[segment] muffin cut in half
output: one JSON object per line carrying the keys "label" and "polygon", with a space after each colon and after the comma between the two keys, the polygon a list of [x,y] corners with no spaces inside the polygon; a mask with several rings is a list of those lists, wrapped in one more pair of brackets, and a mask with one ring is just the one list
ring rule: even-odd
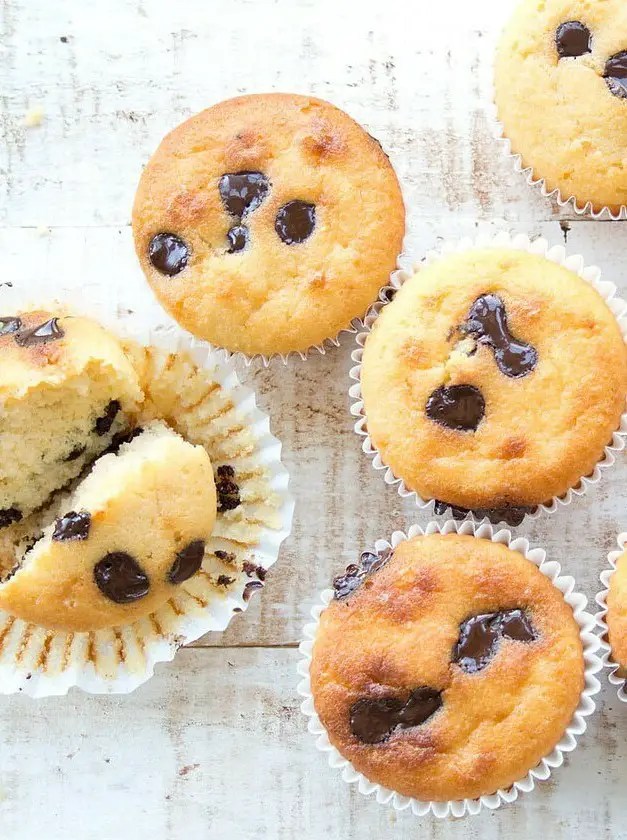
{"label": "muffin cut in half", "polygon": [[19,521],[46,503],[51,494],[75,479],[91,461],[109,447],[119,433],[127,431],[133,424],[143,396],[136,373],[116,338],[95,322],[84,317],[56,316],[49,312],[38,311],[0,319],[0,529]]}
{"label": "muffin cut in half", "polygon": [[42,534],[0,586],[0,608],[17,617],[51,629],[83,631],[128,624],[156,610],[174,594],[178,586],[198,571],[203,561],[205,541],[210,537],[216,519],[216,493],[211,462],[204,448],[188,443],[164,424],[155,422],[120,447],[118,452],[102,456],[69,496],[59,502]]}

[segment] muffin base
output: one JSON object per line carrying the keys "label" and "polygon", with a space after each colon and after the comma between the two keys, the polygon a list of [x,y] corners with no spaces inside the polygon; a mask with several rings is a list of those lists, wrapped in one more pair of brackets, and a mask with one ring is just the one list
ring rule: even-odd
{"label": "muffin base", "polygon": [[370,781],[333,747],[315,710],[311,689],[309,671],[320,616],[335,594],[332,589],[325,590],[320,594],[321,604],[313,607],[311,613],[314,621],[305,626],[303,632],[305,638],[298,647],[302,657],[297,666],[297,673],[303,678],[296,689],[303,699],[300,710],[308,719],[308,729],[316,738],[316,748],[327,755],[329,765],[335,769],[340,769],[342,778],[347,784],[356,784],[359,792],[367,796],[374,794],[379,804],[388,805],[399,811],[409,809],[417,816],[432,814],[439,818],[476,815],[484,808],[493,810],[517,799],[520,793],[530,793],[535,787],[536,782],[548,779],[553,769],[563,765],[565,754],[575,749],[578,737],[587,729],[587,719],[597,707],[592,697],[600,691],[600,681],[594,676],[603,666],[597,652],[600,647],[600,640],[594,632],[595,618],[585,610],[587,600],[584,595],[574,591],[575,579],[562,574],[559,562],[546,560],[546,553],[543,549],[531,548],[525,538],[512,538],[511,531],[504,529],[495,531],[489,523],[477,524],[471,521],[459,522],[449,520],[442,524],[431,522],[423,529],[417,525],[412,526],[407,534],[397,531],[392,534],[390,541],[376,540],[375,551],[394,548],[402,541],[421,535],[458,533],[486,539],[503,544],[520,553],[537,566],[563,594],[565,600],[572,608],[574,617],[579,627],[584,652],[585,670],[585,686],[578,706],[569,725],[553,751],[525,776],[507,789],[499,789],[493,794],[475,799],[451,800],[446,802],[422,801],[402,795]]}
{"label": "muffin base", "polygon": [[[627,342],[627,302],[616,296],[616,285],[602,280],[600,269],[595,266],[586,266],[581,255],[567,256],[563,246],[551,246],[543,237],[532,241],[526,234],[512,235],[504,231],[493,236],[480,235],[475,240],[468,238],[444,244],[437,250],[427,252],[424,264],[428,265],[453,254],[481,248],[510,248],[543,257],[575,273],[594,287],[599,293],[615,316],[622,334]],[[381,310],[392,298],[394,294],[419,266],[413,268],[408,260],[392,275],[391,285],[381,290],[378,301],[374,304],[364,320],[365,331],[358,333],[356,337],[357,347],[350,356],[356,364],[348,374],[355,383],[349,387],[350,413],[357,418],[353,430],[363,439],[362,451],[372,459],[374,470],[383,471],[386,484],[397,486],[398,494],[403,498],[413,497],[417,506],[423,510],[433,504],[433,513],[437,515],[435,508],[437,504],[444,505],[456,518],[482,521],[487,515],[481,516],[456,508],[445,501],[421,497],[418,492],[410,489],[384,462],[367,432],[367,418],[361,394],[361,365],[364,344]],[[611,443],[604,448],[603,456],[590,475],[582,477],[576,486],[569,489],[564,495],[547,500],[525,514],[532,520],[544,513],[553,513],[560,507],[569,505],[575,497],[584,495],[589,487],[599,482],[603,471],[615,463],[615,454],[625,449],[627,433],[627,404],[619,425],[613,434]],[[490,518],[494,525],[504,521],[502,517]]]}
{"label": "muffin base", "polygon": [[[263,587],[262,576],[278,559],[281,542],[290,534],[294,502],[288,490],[289,475],[281,462],[281,444],[270,432],[270,419],[256,407],[254,392],[242,386],[232,365],[221,361],[208,345],[191,337],[178,328],[154,329],[127,321],[124,331],[104,293],[98,300],[77,295],[76,289],[69,300],[60,295],[50,302],[50,292],[29,289],[29,302],[39,294],[46,303],[89,315],[126,341],[187,357],[210,379],[212,390],[209,398],[219,410],[209,418],[208,448],[215,464],[230,463],[245,476],[239,483],[243,503],[233,513],[220,514],[207,547],[202,571],[181,586],[180,591],[156,612],[134,623],[110,629],[79,633],[48,630],[0,611],[0,695],[20,692],[35,698],[65,694],[74,686],[90,693],[129,693],[152,677],[156,663],[172,660],[178,649],[211,631],[224,631],[235,614],[246,610],[251,596]],[[7,289],[2,296],[4,311],[17,311],[28,306],[16,289]],[[215,550],[235,553],[235,560],[217,558]],[[229,583],[216,584],[221,573],[228,578]],[[242,560],[251,562],[248,573],[242,570]],[[261,578],[255,571],[262,567]],[[262,489],[264,500],[258,498]]]}
{"label": "muffin base", "polygon": [[608,627],[606,621],[607,609],[607,596],[609,592],[610,580],[616,569],[616,563],[625,551],[627,544],[627,532],[618,534],[617,543],[620,549],[612,551],[608,555],[609,568],[604,569],[600,574],[600,579],[603,589],[596,594],[595,600],[600,609],[595,616],[596,623],[601,632],[601,658],[603,666],[607,669],[608,682],[617,689],[618,700],[627,704],[627,678],[620,676],[620,670],[621,666],[612,659],[612,653],[608,638]]}

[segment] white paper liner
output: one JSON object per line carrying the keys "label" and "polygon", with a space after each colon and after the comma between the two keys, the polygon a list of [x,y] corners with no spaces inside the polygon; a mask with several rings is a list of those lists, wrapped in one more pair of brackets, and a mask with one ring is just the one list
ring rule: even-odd
{"label": "white paper liner", "polygon": [[[219,516],[207,546],[203,570],[181,585],[175,595],[155,613],[130,625],[85,633],[53,632],[0,612],[0,695],[21,692],[32,697],[63,695],[75,686],[91,693],[129,693],[152,677],[156,663],[171,661],[178,649],[211,631],[224,631],[235,613],[246,611],[251,594],[263,585],[259,577],[226,567],[223,572],[236,578],[230,586],[216,586],[215,579],[223,564],[211,554],[214,549],[228,547],[239,525]],[[255,517],[260,520],[252,542],[242,536],[237,555],[267,570],[277,561],[281,544],[290,532],[295,502],[288,491],[289,474],[281,462],[281,444],[270,432],[270,418],[256,407],[254,391],[241,385],[232,364],[222,359],[207,343],[197,340],[176,326],[153,328],[129,311],[122,323],[116,306],[104,290],[96,286],[52,291],[43,285],[31,286],[25,291],[14,287],[0,289],[0,304],[5,312],[17,312],[35,308],[52,309],[56,306],[94,318],[122,338],[171,353],[184,353],[219,386],[215,393],[222,406],[230,406],[210,428],[225,426],[227,439],[234,440],[225,418],[233,417],[253,449],[240,462],[253,470],[259,468],[271,506],[264,519],[255,503],[241,503],[243,526]],[[239,489],[245,493],[246,479]]]}
{"label": "white paper liner", "polygon": [[[415,491],[409,489],[384,462],[379,452],[374,446],[367,430],[367,419],[361,394],[360,375],[364,344],[380,312],[387,302],[386,295],[395,291],[413,274],[422,268],[452,255],[475,249],[496,248],[506,248],[524,251],[547,259],[573,272],[593,286],[604,300],[616,318],[623,337],[627,340],[627,302],[616,296],[617,288],[612,282],[601,280],[601,271],[597,266],[585,266],[583,257],[579,255],[567,255],[563,245],[551,246],[545,238],[539,238],[532,240],[525,234],[514,235],[504,231],[492,236],[486,234],[445,243],[438,249],[427,252],[424,261],[412,269],[407,263],[392,275],[391,285],[381,291],[379,301],[374,304],[364,321],[364,330],[356,335],[357,349],[350,355],[356,365],[350,369],[349,377],[357,383],[350,386],[351,414],[358,419],[354,425],[354,431],[363,438],[362,451],[371,458],[374,470],[384,471],[384,480],[389,485],[396,485],[399,496],[403,498],[413,497],[417,506],[423,509],[434,503],[435,499],[424,499]],[[532,520],[544,513],[552,513],[560,507],[569,505],[575,497],[584,495],[589,487],[598,483],[603,472],[615,463],[615,454],[625,449],[625,438],[627,434],[627,405],[622,415],[618,429],[613,433],[611,444],[606,446],[602,457],[590,475],[581,477],[578,485],[569,489],[564,495],[538,505],[535,510],[525,515]],[[465,516],[472,518],[472,511]]]}
{"label": "white paper liner", "polygon": [[620,665],[612,660],[612,653],[607,636],[608,630],[606,619],[607,611],[607,597],[609,590],[610,580],[616,569],[616,563],[624,552],[627,541],[627,533],[623,532],[618,535],[617,542],[619,549],[608,553],[608,560],[609,568],[604,569],[600,574],[600,580],[603,588],[595,597],[596,602],[600,608],[595,617],[597,624],[601,631],[601,645],[603,666],[608,669],[608,680],[610,684],[616,687],[619,700],[627,704],[627,681],[619,675]]}
{"label": "white paper liner", "polygon": [[495,530],[489,523],[478,524],[470,521],[458,522],[448,520],[442,524],[431,522],[423,529],[418,525],[412,526],[407,534],[396,530],[389,541],[377,540],[374,547],[377,552],[396,547],[402,541],[421,535],[457,533],[487,539],[507,546],[530,560],[563,594],[580,629],[585,665],[585,684],[578,706],[568,727],[552,752],[543,758],[538,765],[507,789],[500,789],[493,794],[475,799],[453,800],[445,802],[421,801],[402,795],[370,781],[333,747],[316,712],[311,691],[309,672],[315,638],[321,614],[333,598],[334,592],[330,589],[320,592],[321,604],[313,607],[311,613],[314,621],[303,628],[304,639],[298,648],[303,657],[297,665],[297,672],[303,678],[296,688],[303,699],[301,710],[308,719],[308,729],[316,738],[316,748],[327,755],[329,766],[341,770],[342,779],[349,784],[356,784],[359,792],[367,796],[374,794],[379,804],[390,805],[398,811],[410,808],[417,817],[431,813],[436,817],[476,815],[484,808],[495,810],[503,804],[515,801],[521,793],[530,793],[535,787],[536,782],[548,779],[553,769],[563,765],[565,754],[575,750],[578,738],[587,728],[587,719],[597,707],[592,697],[600,691],[600,682],[594,675],[600,671],[602,664],[597,652],[601,642],[594,632],[595,618],[585,610],[588,601],[583,594],[574,591],[575,581],[573,577],[562,574],[559,562],[547,560],[544,549],[530,547],[528,540],[521,538],[512,539],[512,533],[506,529]]}

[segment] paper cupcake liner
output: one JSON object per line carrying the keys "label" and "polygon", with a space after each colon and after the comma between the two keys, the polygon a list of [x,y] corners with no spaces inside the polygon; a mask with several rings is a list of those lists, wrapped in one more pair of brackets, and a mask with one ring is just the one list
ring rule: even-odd
{"label": "paper cupcake liner", "polygon": [[538,189],[545,198],[554,200],[560,208],[566,209],[579,216],[588,216],[595,220],[611,220],[615,221],[627,219],[627,205],[621,205],[617,211],[605,205],[596,210],[591,200],[582,204],[574,195],[564,196],[559,188],[549,189],[544,178],[536,176],[532,166],[525,166],[521,154],[513,152],[511,142],[506,135],[504,127],[498,117],[498,110],[494,101],[489,111],[495,136],[501,144],[503,155],[510,160],[515,171],[522,176],[530,187]]}
{"label": "paper cupcake liner", "polygon": [[203,569],[179,587],[175,595],[156,612],[134,623],[109,629],[80,633],[52,631],[20,620],[0,610],[0,695],[21,692],[34,697],[64,694],[74,685],[90,693],[129,693],[150,678],[157,663],[171,660],[178,649],[211,631],[224,631],[235,613],[246,611],[251,594],[262,588],[266,571],[277,561],[281,543],[290,533],[294,503],[288,491],[289,476],[281,461],[281,443],[270,433],[269,418],[256,407],[254,392],[241,385],[231,363],[221,361],[207,344],[195,339],[176,327],[153,329],[130,311],[122,324],[114,304],[96,287],[51,292],[31,285],[28,290],[2,289],[0,293],[4,312],[61,306],[66,310],[91,316],[126,340],[151,365],[156,375],[167,368],[180,383],[196,370],[210,393],[201,399],[202,422],[191,422],[200,416],[182,406],[170,423],[185,435],[206,447],[215,467],[227,463],[234,467],[242,503],[235,510],[218,513],[215,529],[207,542]]}
{"label": "paper cupcake liner", "polygon": [[536,782],[548,779],[554,769],[562,765],[566,754],[575,750],[578,738],[587,728],[587,718],[594,712],[596,705],[592,697],[600,691],[600,682],[594,675],[600,671],[602,664],[597,652],[601,642],[594,632],[595,618],[585,610],[587,599],[583,594],[574,591],[575,581],[573,577],[560,574],[560,564],[546,559],[546,553],[543,549],[530,547],[528,540],[521,538],[512,539],[511,531],[505,529],[495,530],[489,523],[477,524],[471,521],[459,522],[449,520],[442,524],[430,522],[424,530],[418,525],[412,526],[407,534],[396,530],[389,541],[377,540],[374,547],[377,552],[396,547],[402,541],[420,535],[457,533],[487,539],[507,546],[530,560],[563,593],[564,599],[572,609],[574,617],[580,629],[585,665],[585,685],[577,708],[569,725],[553,750],[522,778],[506,789],[499,789],[493,794],[475,799],[441,801],[422,801],[402,795],[370,781],[361,773],[331,745],[325,729],[316,713],[311,689],[309,672],[315,638],[321,614],[333,598],[333,589],[324,590],[320,596],[322,604],[312,607],[313,623],[307,624],[303,631],[305,639],[298,648],[302,656],[296,670],[302,678],[296,691],[304,698],[300,709],[308,719],[308,729],[316,738],[316,748],[327,755],[329,766],[341,770],[342,779],[349,784],[356,784],[359,792],[367,796],[374,794],[380,805],[391,805],[397,812],[409,808],[418,817],[431,813],[436,817],[475,815],[485,808],[494,810],[504,804],[514,802],[521,793],[529,793],[535,788]]}
{"label": "paper cupcake liner", "polygon": [[618,534],[617,542],[620,549],[612,551],[608,555],[609,568],[604,569],[600,574],[600,580],[603,588],[595,597],[596,602],[600,608],[595,617],[597,624],[601,631],[601,646],[603,666],[608,669],[608,680],[612,686],[616,687],[619,700],[627,704],[627,682],[625,678],[620,676],[620,665],[612,660],[612,653],[607,636],[608,628],[606,621],[607,609],[607,597],[609,590],[610,580],[616,569],[616,563],[625,550],[627,542],[627,532]]}
{"label": "paper cupcake liner", "polygon": [[[544,238],[531,239],[525,234],[513,235],[507,232],[501,232],[493,236],[481,235],[475,239],[467,238],[442,245],[440,249],[427,252],[424,262],[412,270],[405,266],[393,275],[392,284],[381,291],[379,301],[373,305],[364,322],[364,330],[356,335],[357,348],[350,357],[357,364],[350,369],[349,377],[356,382],[348,388],[351,403],[350,412],[357,419],[353,430],[363,439],[362,451],[371,458],[373,469],[383,471],[385,483],[397,486],[398,494],[403,498],[413,497],[417,506],[422,509],[436,503],[436,499],[424,499],[415,491],[409,489],[384,462],[381,455],[372,442],[367,430],[367,419],[361,394],[361,365],[364,344],[381,310],[405,281],[423,266],[428,266],[449,256],[475,249],[494,248],[507,248],[524,251],[543,257],[573,272],[593,286],[599,293],[615,316],[623,337],[627,340],[627,302],[616,296],[617,288],[612,282],[601,280],[601,271],[597,266],[585,266],[583,257],[579,255],[568,255],[562,246],[551,246]],[[624,449],[627,432],[627,406],[621,417],[619,427],[613,434],[611,443],[605,447],[603,455],[590,475],[581,477],[577,485],[561,496],[536,506],[534,510],[524,515],[534,520],[543,513],[550,513],[571,503],[573,498],[584,495],[589,487],[598,483],[603,473],[615,463],[615,455]],[[446,503],[447,509],[458,509]],[[474,518],[471,511],[465,517]]]}

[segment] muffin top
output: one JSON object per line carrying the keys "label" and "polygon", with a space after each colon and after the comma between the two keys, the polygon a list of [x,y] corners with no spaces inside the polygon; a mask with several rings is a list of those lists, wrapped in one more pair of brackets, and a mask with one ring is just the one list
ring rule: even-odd
{"label": "muffin top", "polygon": [[310,673],[315,708],[333,746],[369,779],[401,794],[424,800],[442,801],[489,795],[521,778],[553,749],[571,720],[584,685],[584,660],[578,626],[560,591],[526,558],[502,545],[481,539],[455,535],[418,537],[400,543],[393,553],[363,554],[361,572],[354,566],[335,581],[336,597],[322,614],[314,645]]}
{"label": "muffin top", "polygon": [[204,448],[188,443],[162,423],[154,423],[122,445],[118,452],[102,456],[68,497],[60,499],[51,521],[30,545],[0,585],[0,608],[19,618],[47,628],[78,632],[129,624],[149,614],[176,596],[177,589],[199,571],[203,561],[205,542],[209,539],[216,519],[216,493],[211,462]]}
{"label": "muffin top", "polygon": [[607,604],[607,614],[605,620],[607,624],[609,640],[613,661],[619,664],[620,668],[627,672],[627,553],[623,553],[616,563],[616,571],[610,576],[609,589],[606,600]]}
{"label": "muffin top", "polygon": [[365,343],[361,372],[361,386],[368,433],[386,465],[423,497],[470,509],[534,506],[561,495],[592,471],[621,420],[627,389],[627,351],[617,321],[597,291],[577,275],[542,257],[507,249],[476,249],[436,261],[410,278],[381,313]]}
{"label": "muffin top", "polygon": [[574,195],[582,205],[590,201],[596,211],[606,206],[616,213],[627,200],[627,7],[624,0],[544,0],[522,0],[503,33],[497,52],[495,68],[495,95],[499,118],[514,152],[521,155],[524,166],[533,168],[535,177],[544,178],[550,191],[558,187],[564,199]]}
{"label": "muffin top", "polygon": [[404,205],[394,170],[379,144],[345,113],[320,99],[289,94],[248,95],[222,102],[187,120],[165,138],[142,174],[133,209],[134,240],[143,271],[163,306],[190,332],[215,344],[252,355],[302,351],[338,334],[354,317],[361,316],[394,269],[404,233]]}

